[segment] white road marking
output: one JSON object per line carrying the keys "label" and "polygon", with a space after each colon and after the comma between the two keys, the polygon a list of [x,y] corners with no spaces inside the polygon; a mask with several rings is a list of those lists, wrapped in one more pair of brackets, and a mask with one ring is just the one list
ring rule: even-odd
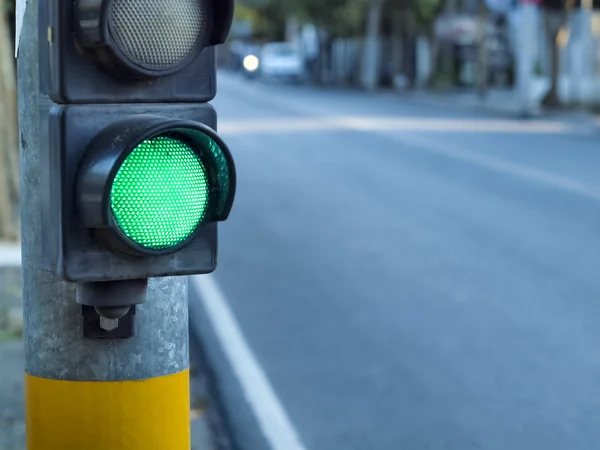
{"label": "white road marking", "polygon": [[197,290],[202,303],[207,313],[226,356],[242,388],[244,394],[257,419],[262,432],[269,444],[273,450],[306,450],[265,374],[250,349],[221,289],[211,275],[190,276],[191,283]]}
{"label": "white road marking", "polygon": [[385,116],[379,117],[341,116],[327,116],[314,118],[293,118],[289,119],[273,118],[269,120],[230,120],[222,121],[219,126],[219,132],[229,134],[249,134],[282,133],[300,131],[330,130],[334,131],[347,129],[376,132],[381,131],[415,131],[473,133],[508,133],[531,134],[555,134],[578,131],[564,123],[548,121],[522,122],[511,120],[419,118]]}
{"label": "white road marking", "polygon": [[537,121],[527,122],[512,120],[448,118],[417,118],[380,116],[382,117],[332,117],[333,120],[337,121],[344,127],[358,130],[373,131],[383,130],[392,131],[419,131],[471,133],[508,133],[531,134],[547,134],[564,133],[573,130],[566,124],[553,121]]}
{"label": "white road marking", "polygon": [[304,118],[300,119],[253,120],[231,121],[223,121],[219,123],[219,133],[230,134],[258,134],[283,133],[303,131],[332,130],[340,129],[342,128],[327,118],[321,119],[315,119]]}
{"label": "white road marking", "polygon": [[[315,119],[280,119],[269,121],[225,121],[219,129],[223,134],[252,133],[268,133],[316,130],[356,130],[380,134],[401,143],[420,150],[464,161],[494,171],[593,199],[600,200],[600,187],[583,183],[574,179],[561,175],[508,161],[504,159],[487,154],[454,146],[413,133],[426,131],[431,132],[483,133],[487,132],[556,134],[568,132],[577,133],[576,129],[571,129],[568,125],[550,121],[518,122],[507,120],[426,119],[346,117],[329,116]],[[408,131],[408,133],[395,134],[399,131]]]}
{"label": "white road marking", "polygon": [[600,188],[554,173],[518,164],[490,155],[460,148],[443,143],[438,143],[425,137],[410,134],[400,135],[385,134],[400,143],[407,144],[425,151],[460,160],[492,170],[496,172],[531,181],[557,189],[600,201]]}

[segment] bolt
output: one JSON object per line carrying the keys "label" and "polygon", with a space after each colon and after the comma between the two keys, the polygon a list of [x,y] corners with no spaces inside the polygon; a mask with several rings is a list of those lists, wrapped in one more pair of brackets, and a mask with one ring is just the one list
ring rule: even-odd
{"label": "bolt", "polygon": [[119,325],[119,319],[108,319],[104,317],[100,317],[100,328],[108,332],[115,330]]}

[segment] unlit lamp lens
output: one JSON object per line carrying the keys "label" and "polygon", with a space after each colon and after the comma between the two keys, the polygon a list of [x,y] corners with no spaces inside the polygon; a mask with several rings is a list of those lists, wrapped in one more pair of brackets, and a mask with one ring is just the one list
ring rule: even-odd
{"label": "unlit lamp lens", "polygon": [[182,63],[188,56],[194,52],[208,30],[209,19],[209,0],[113,0],[110,12],[110,28],[114,39],[121,52],[134,64],[149,68],[165,70]]}

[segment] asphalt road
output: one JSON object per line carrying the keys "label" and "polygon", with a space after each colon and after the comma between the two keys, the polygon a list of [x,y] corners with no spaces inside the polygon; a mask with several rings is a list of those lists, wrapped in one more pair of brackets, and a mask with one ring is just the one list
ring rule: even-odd
{"label": "asphalt road", "polygon": [[[308,450],[598,450],[600,433],[600,137],[571,122],[517,122],[420,106],[393,95],[260,84],[222,73],[216,102],[222,132],[235,156],[238,169],[238,195],[230,220],[221,226],[219,267],[214,277],[247,343],[299,439],[300,448]],[[192,292],[193,326],[203,339],[234,436],[242,450],[277,449],[277,429],[269,436],[256,413],[263,402],[252,405],[198,292]]]}

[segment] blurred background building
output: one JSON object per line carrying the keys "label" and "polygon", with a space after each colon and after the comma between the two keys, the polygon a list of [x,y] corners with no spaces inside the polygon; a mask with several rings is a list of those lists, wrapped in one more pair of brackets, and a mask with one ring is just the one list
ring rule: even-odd
{"label": "blurred background building", "polygon": [[529,98],[536,105],[542,103],[551,106],[591,105],[600,102],[600,17],[599,2],[572,0],[564,2],[517,2],[511,0],[301,0],[241,0],[238,8],[237,19],[229,45],[221,50],[220,63],[234,70],[240,68],[245,55],[260,52],[260,45],[275,41],[286,41],[295,44],[304,62],[307,80],[317,83],[353,85],[367,89],[383,88],[433,90],[452,89],[473,90],[483,95],[489,90],[518,91],[521,98]]}

